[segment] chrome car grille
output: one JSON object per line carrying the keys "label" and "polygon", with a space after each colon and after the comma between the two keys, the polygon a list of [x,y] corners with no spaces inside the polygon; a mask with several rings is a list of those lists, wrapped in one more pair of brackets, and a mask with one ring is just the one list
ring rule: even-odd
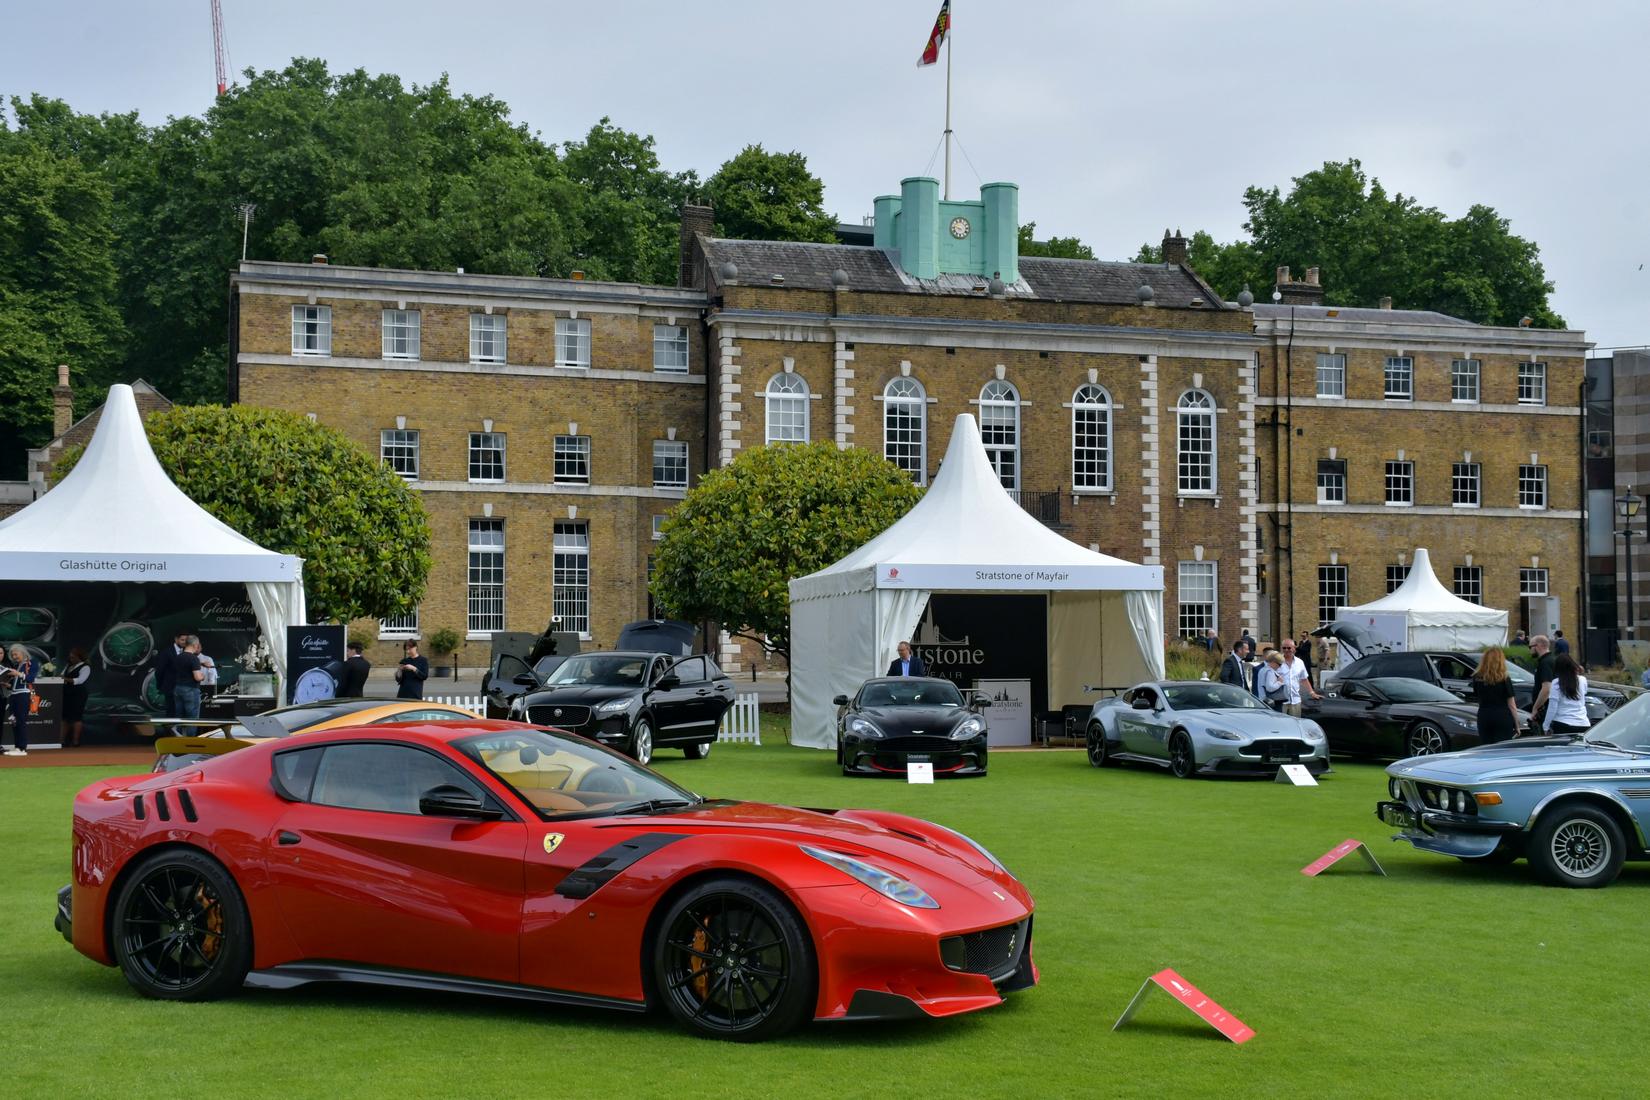
{"label": "chrome car grille", "polygon": [[943,939],[940,946],[942,959],[947,967],[953,970],[981,974],[1000,979],[1013,972],[1024,949],[1030,930],[1030,918],[1015,924]]}
{"label": "chrome car grille", "polygon": [[531,706],[527,708],[528,721],[533,724],[548,725],[566,729],[575,729],[588,723],[590,716],[589,706],[550,703]]}

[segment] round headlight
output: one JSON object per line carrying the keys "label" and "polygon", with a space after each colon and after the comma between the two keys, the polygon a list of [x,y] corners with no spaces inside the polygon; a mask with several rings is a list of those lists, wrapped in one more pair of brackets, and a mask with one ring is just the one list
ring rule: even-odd
{"label": "round headlight", "polygon": [[1463,791],[1456,791],[1456,807],[1458,812],[1463,813],[1467,811],[1469,800],[1467,793]]}
{"label": "round headlight", "polygon": [[1401,790],[1399,782],[1396,777],[1389,777],[1387,784],[1390,798],[1397,799],[1401,797]]}

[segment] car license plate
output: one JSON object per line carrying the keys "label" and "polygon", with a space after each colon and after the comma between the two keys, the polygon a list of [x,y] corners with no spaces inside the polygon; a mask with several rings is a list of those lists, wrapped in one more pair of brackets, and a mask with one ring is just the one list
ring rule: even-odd
{"label": "car license plate", "polygon": [[1383,823],[1400,828],[1412,828],[1415,824],[1414,815],[1405,808],[1393,803],[1381,803],[1379,807],[1379,816]]}
{"label": "car license plate", "polygon": [[908,754],[907,761],[917,763],[930,762],[931,758],[930,754]]}

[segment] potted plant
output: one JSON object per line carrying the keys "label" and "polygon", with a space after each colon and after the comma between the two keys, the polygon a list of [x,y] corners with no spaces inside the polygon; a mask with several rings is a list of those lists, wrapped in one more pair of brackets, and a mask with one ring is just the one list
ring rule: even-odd
{"label": "potted plant", "polygon": [[434,630],[429,639],[429,647],[432,654],[437,660],[432,663],[432,674],[437,677],[446,677],[449,673],[449,668],[443,665],[440,659],[455,653],[461,643],[461,639],[456,631],[446,627]]}

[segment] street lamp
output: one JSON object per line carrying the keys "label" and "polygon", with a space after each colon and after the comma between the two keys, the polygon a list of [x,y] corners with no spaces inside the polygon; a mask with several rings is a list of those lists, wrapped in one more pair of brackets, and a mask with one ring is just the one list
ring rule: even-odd
{"label": "street lamp", "polygon": [[1629,639],[1635,638],[1634,577],[1632,539],[1633,535],[1632,520],[1639,512],[1644,500],[1629,489],[1621,496],[1615,498],[1616,512],[1622,523],[1622,529],[1615,533],[1623,538],[1625,543],[1627,602],[1627,615],[1626,634]]}

